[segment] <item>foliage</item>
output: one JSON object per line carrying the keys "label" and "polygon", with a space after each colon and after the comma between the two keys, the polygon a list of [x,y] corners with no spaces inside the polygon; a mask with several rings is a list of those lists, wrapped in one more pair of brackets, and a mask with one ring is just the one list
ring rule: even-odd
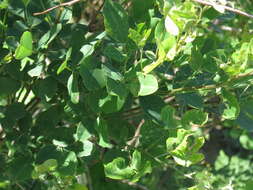
{"label": "foliage", "polygon": [[[221,189],[248,190],[253,189],[252,157],[253,143],[252,133],[253,113],[253,20],[231,11],[225,11],[224,4],[249,12],[253,11],[251,1],[218,1],[210,6],[206,6],[194,0],[118,0],[85,0],[67,2],[63,0],[0,0],[0,174],[0,189],[48,189],[93,190],[138,189],[163,190],[170,189],[187,190]],[[54,8],[43,13],[50,7]]]}

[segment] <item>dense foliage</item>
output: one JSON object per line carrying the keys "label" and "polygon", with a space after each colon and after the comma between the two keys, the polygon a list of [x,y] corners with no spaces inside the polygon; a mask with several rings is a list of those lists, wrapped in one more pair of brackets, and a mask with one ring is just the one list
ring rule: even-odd
{"label": "dense foliage", "polygon": [[[180,0],[74,0],[69,2],[62,0],[0,0],[0,175],[0,189],[43,190],[120,190],[138,189],[145,190],[222,190],[253,190],[252,154],[253,142],[253,21],[251,17],[234,10],[241,10],[249,13],[253,11],[253,3],[249,0],[220,1]],[[227,7],[234,7],[228,11]]]}

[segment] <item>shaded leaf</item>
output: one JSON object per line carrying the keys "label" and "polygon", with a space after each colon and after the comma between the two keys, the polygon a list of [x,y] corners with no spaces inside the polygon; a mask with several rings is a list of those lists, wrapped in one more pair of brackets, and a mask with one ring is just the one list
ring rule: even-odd
{"label": "shaded leaf", "polygon": [[193,125],[203,126],[208,120],[208,114],[200,110],[197,110],[193,109],[195,110],[190,110],[185,113],[182,118],[182,125],[186,127],[190,127],[188,126]]}
{"label": "shaded leaf", "polygon": [[58,24],[52,26],[52,28],[45,34],[41,37],[38,43],[38,47],[44,49],[48,48],[48,45],[54,40],[61,30],[62,28],[62,24],[58,23]]}
{"label": "shaded leaf", "polygon": [[108,132],[107,125],[105,121],[99,118],[97,118],[95,125],[95,129],[96,129],[99,135],[99,142],[98,144],[103,147],[108,148],[112,148],[112,144],[109,141]]}
{"label": "shaded leaf", "polygon": [[110,35],[112,38],[121,42],[126,42],[127,39],[129,26],[128,25],[128,19],[127,12],[123,9],[121,5],[111,0],[106,0],[103,9],[104,21],[105,29],[108,35]]}
{"label": "shaded leaf", "polygon": [[18,91],[18,90],[21,86],[21,83],[20,82],[10,78],[4,77],[0,77],[0,95],[10,95]]}
{"label": "shaded leaf", "polygon": [[224,89],[222,91],[223,104],[224,103],[226,107],[222,112],[222,116],[224,119],[228,119],[233,120],[237,118],[240,112],[240,107],[238,102],[235,96],[230,92]]}
{"label": "shaded leaf", "polygon": [[175,108],[171,106],[168,105],[164,107],[161,111],[161,116],[162,120],[166,126],[170,127],[168,128],[173,128],[177,127],[177,122],[175,118],[174,119],[175,115]]}

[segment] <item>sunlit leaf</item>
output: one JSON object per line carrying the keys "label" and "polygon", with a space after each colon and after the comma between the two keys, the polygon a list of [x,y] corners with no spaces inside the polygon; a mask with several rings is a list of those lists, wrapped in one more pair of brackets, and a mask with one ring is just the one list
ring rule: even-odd
{"label": "sunlit leaf", "polygon": [[166,31],[175,36],[177,36],[179,33],[179,29],[175,23],[170,17],[171,16],[167,15],[165,21],[165,25]]}
{"label": "sunlit leaf", "polygon": [[15,58],[19,60],[29,56],[32,55],[33,49],[32,39],[32,35],[31,32],[27,31],[23,33],[21,37],[19,46],[18,47],[15,52]]}

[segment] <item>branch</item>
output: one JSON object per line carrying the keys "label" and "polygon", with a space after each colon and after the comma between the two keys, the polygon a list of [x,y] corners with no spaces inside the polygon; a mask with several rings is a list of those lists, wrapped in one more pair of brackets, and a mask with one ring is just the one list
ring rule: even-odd
{"label": "branch", "polygon": [[142,190],[150,190],[148,188],[143,185],[136,183],[131,182],[126,180],[121,180],[121,182],[128,185],[136,188]]}
{"label": "branch", "polygon": [[68,2],[62,3],[60,4],[50,8],[44,11],[35,13],[33,14],[34,16],[46,14],[53,10],[58,8],[67,6],[71,6],[76,3],[80,2],[82,0],[73,0]]}
{"label": "branch", "polygon": [[218,4],[217,4],[203,0],[192,0],[194,1],[201,4],[214,7],[214,6],[218,6],[221,7],[226,10],[240,15],[248,17],[253,19],[253,15],[251,14],[249,14],[240,10],[232,8],[232,7],[222,5]]}
{"label": "branch", "polygon": [[136,129],[134,136],[131,140],[127,142],[128,147],[129,146],[133,146],[136,147],[137,146],[137,142],[140,136],[141,128],[145,122],[145,121],[143,118]]}

